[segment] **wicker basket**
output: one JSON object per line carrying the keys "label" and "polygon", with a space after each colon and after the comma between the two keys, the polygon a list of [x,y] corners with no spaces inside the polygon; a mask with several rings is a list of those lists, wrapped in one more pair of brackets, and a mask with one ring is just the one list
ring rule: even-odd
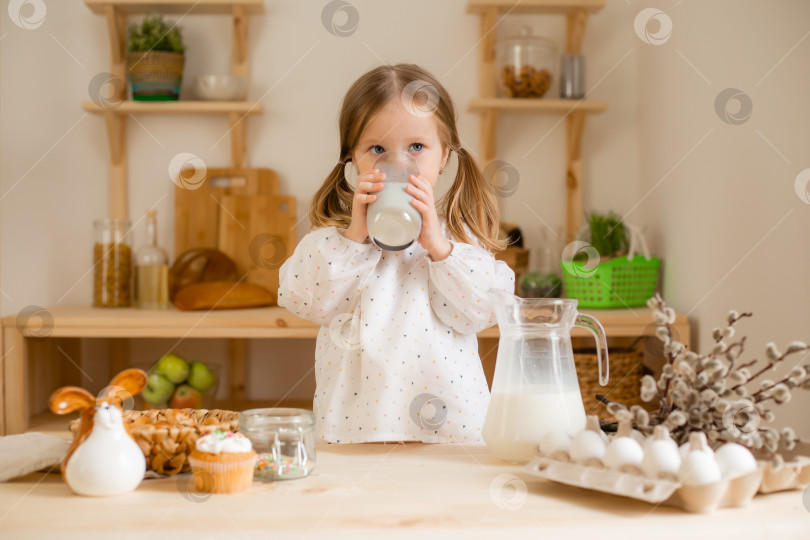
{"label": "wicker basket", "polygon": [[127,53],[129,77],[134,100],[145,101],[171,101],[179,99],[184,63],[184,54],[164,51],[142,51]]}
{"label": "wicker basket", "polygon": [[632,349],[610,349],[609,354],[609,378],[608,385],[603,387],[599,383],[597,356],[595,351],[590,350],[574,351],[574,358],[578,380],[586,414],[591,415],[597,415],[604,420],[613,417],[606,411],[606,406],[595,398],[596,393],[605,396],[610,400],[619,402],[629,406],[636,404],[643,405],[640,396],[640,380],[642,373],[644,355],[642,350]]}
{"label": "wicker basket", "polygon": [[[189,453],[194,450],[196,441],[199,436],[220,429],[224,431],[236,431],[238,427],[238,412],[223,410],[189,409],[155,409],[144,411],[134,410],[124,411],[122,416],[125,424],[145,455],[148,469],[162,475],[172,475],[191,470],[187,458]],[[75,437],[79,430],[79,418],[68,423],[70,430]]]}

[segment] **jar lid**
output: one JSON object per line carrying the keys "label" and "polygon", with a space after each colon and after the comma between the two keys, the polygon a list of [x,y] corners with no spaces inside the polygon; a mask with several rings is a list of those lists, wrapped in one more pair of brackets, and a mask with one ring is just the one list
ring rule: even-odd
{"label": "jar lid", "polygon": [[520,34],[509,36],[499,41],[496,45],[496,47],[506,46],[523,45],[546,47],[554,51],[557,51],[557,46],[551,39],[533,35],[531,27],[527,26],[521,26]]}
{"label": "jar lid", "polygon": [[315,417],[311,410],[295,408],[259,408],[255,409],[251,409],[240,412],[238,420],[240,431],[251,430],[260,430],[282,428],[298,428],[296,427],[308,428],[314,426],[315,422]]}

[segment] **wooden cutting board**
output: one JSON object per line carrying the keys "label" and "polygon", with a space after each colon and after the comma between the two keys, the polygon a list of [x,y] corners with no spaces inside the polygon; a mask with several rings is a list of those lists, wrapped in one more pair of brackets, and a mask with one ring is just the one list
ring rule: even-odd
{"label": "wooden cutting board", "polygon": [[279,269],[282,264],[294,251],[297,239],[296,230],[296,200],[293,196],[270,195],[223,195],[220,200],[221,206],[219,218],[218,249],[233,259],[241,276],[247,274],[245,281],[265,286],[276,296],[279,283]]}
{"label": "wooden cutting board", "polygon": [[195,174],[195,170],[182,171],[175,190],[175,220],[174,259],[191,248],[204,248],[219,249],[219,236],[222,198],[229,195],[280,195],[279,177],[275,171],[269,169],[247,168],[219,168],[207,170],[204,178],[198,182],[193,178],[181,178],[185,173],[190,176]]}

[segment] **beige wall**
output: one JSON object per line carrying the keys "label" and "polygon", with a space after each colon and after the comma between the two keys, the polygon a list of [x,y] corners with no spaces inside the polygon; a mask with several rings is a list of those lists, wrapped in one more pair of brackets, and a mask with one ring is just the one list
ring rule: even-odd
{"label": "beige wall", "polygon": [[[609,111],[588,119],[584,139],[584,209],[615,210],[645,228],[656,253],[665,260],[664,296],[677,308],[693,316],[698,344],[705,344],[711,329],[730,308],[755,311],[756,319],[746,325],[751,352],[759,352],[768,340],[810,339],[810,288],[806,239],[810,210],[792,191],[797,172],[810,166],[802,153],[810,139],[810,106],[806,100],[810,39],[803,41],[761,80],[805,34],[810,5],[802,1],[758,2],[629,2],[614,0],[590,22],[584,45],[591,97],[610,101]],[[45,23],[35,30],[22,31],[0,12],[0,170],[3,199],[0,203],[0,313],[13,314],[29,304],[88,303],[91,295],[90,250],[92,219],[107,216],[107,142],[102,119],[81,111],[91,77],[109,68],[105,20],[90,13],[80,0],[48,2]],[[359,30],[347,38],[334,37],[321,26],[322,1],[267,1],[267,14],[250,19],[252,79],[248,98],[262,100],[266,113],[249,121],[249,164],[277,169],[285,192],[296,195],[302,217],[311,196],[337,158],[336,116],[342,95],[355,78],[377,63],[416,62],[439,76],[456,101],[463,144],[476,152],[479,147],[479,117],[466,113],[466,102],[477,94],[478,18],[466,14],[463,0],[394,2],[352,1],[360,16]],[[499,157],[518,168],[521,180],[517,194],[503,201],[503,217],[520,225],[536,262],[545,224],[558,231],[563,222],[564,121],[552,116],[504,117],[498,139]],[[129,123],[130,214],[135,220],[157,202],[161,243],[172,252],[172,185],[167,173],[168,161],[179,152],[198,153],[210,167],[227,164],[229,153],[223,118],[143,117]],[[252,397],[281,396],[312,367],[313,342],[292,340],[279,349],[264,342],[253,343]],[[226,18],[190,16],[182,21],[188,48],[184,94],[197,74],[229,71],[230,36]],[[636,13],[648,5],[661,8],[674,20],[672,37],[659,47],[643,43],[632,30]],[[714,97],[727,86],[740,88],[753,98],[754,112],[749,121],[737,127],[723,123],[714,112]],[[515,33],[524,22],[562,44],[562,18],[506,19],[498,28],[499,35]],[[195,358],[223,360],[226,347],[188,341],[177,349]],[[810,402],[806,395],[785,407],[802,435],[810,435],[810,423],[799,414]],[[158,342],[133,345],[132,358],[152,358],[166,347]],[[312,396],[311,377],[288,397]],[[299,237],[309,228],[305,218],[298,226]]]}
{"label": "beige wall", "polygon": [[[639,43],[638,153],[640,162],[638,191],[641,202],[627,217],[647,225],[656,252],[665,258],[664,293],[670,304],[693,319],[694,345],[700,351],[710,347],[712,327],[722,325],[729,309],[754,312],[754,318],[739,324],[738,335],[748,335],[746,358],[764,358],[765,343],[773,341],[783,349],[792,340],[810,341],[810,251],[807,238],[810,231],[810,205],[802,202],[793,189],[798,172],[810,167],[810,103],[808,99],[810,47],[807,23],[810,18],[810,4],[799,0],[766,3],[753,1],[682,2],[675,7],[662,2],[646,2],[663,10],[673,19],[672,37],[660,47]],[[746,92],[754,107],[747,122],[735,126],[721,121],[715,111],[715,97],[729,86]],[[805,413],[810,405],[810,392],[795,392],[793,400],[778,411],[777,423],[791,423],[804,438],[810,436],[810,421]],[[808,364],[810,354],[791,361]],[[727,106],[730,113],[739,112],[734,101]]]}

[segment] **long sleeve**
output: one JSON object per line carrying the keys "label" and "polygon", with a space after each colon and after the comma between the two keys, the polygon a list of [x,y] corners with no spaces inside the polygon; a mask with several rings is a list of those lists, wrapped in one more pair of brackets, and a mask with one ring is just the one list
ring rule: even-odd
{"label": "long sleeve", "polygon": [[287,259],[280,269],[278,296],[278,305],[301,317],[321,325],[328,325],[333,318],[340,314],[353,311],[358,302],[363,284],[380,259],[382,251],[371,243],[361,244],[345,238],[336,227],[328,227],[309,232],[298,244],[292,256]]}
{"label": "long sleeve", "polygon": [[487,292],[490,288],[497,288],[510,293],[514,293],[515,279],[514,273],[505,262],[497,260],[483,248],[450,240],[454,247],[449,256],[441,261],[433,261],[429,258],[430,303],[438,318],[457,332],[463,334],[477,333],[495,324],[495,318]]}

